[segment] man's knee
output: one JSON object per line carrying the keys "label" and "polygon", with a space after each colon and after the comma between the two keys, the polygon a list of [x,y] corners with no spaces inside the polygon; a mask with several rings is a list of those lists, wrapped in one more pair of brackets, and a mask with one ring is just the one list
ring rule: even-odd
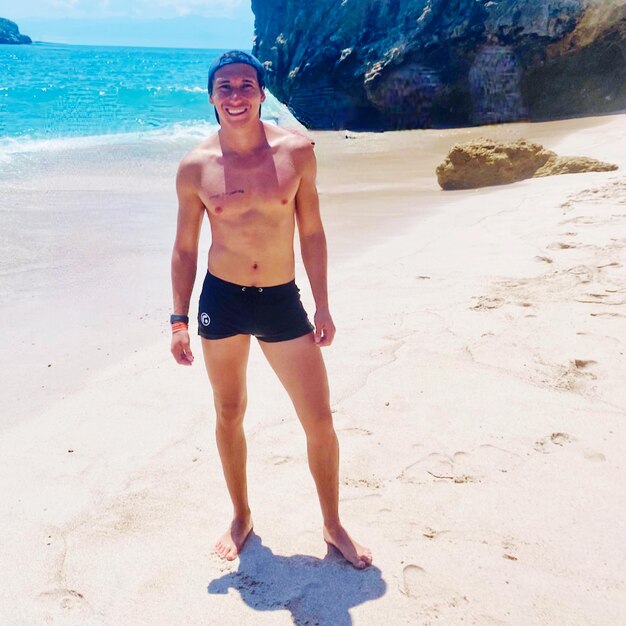
{"label": "man's knee", "polygon": [[247,398],[244,396],[227,396],[215,393],[214,400],[218,427],[227,428],[237,427],[241,425],[246,410]]}
{"label": "man's knee", "polygon": [[332,416],[330,410],[328,410],[304,421],[306,435],[309,442],[316,444],[325,445],[331,442],[335,439],[336,435],[334,428]]}

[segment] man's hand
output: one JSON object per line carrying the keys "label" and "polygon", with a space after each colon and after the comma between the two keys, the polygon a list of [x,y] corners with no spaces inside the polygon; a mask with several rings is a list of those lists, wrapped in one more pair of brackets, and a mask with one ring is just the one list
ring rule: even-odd
{"label": "man's hand", "polygon": [[336,330],[331,316],[328,310],[317,310],[314,317],[315,331],[314,339],[316,344],[322,347],[331,345],[335,335]]}
{"label": "man's hand", "polygon": [[190,346],[190,339],[188,331],[180,330],[172,334],[171,351],[177,363],[184,365],[192,365],[194,358]]}

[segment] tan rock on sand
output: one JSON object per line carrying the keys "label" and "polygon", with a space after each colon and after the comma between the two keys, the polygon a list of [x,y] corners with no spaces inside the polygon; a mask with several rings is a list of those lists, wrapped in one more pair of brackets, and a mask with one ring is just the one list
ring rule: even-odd
{"label": "tan rock on sand", "polygon": [[456,190],[512,183],[528,178],[559,174],[616,170],[618,166],[585,157],[560,157],[555,153],[545,149],[542,145],[521,139],[513,142],[500,142],[485,138],[480,138],[460,144],[454,145],[443,163],[438,166],[436,170],[439,185],[445,190]]}

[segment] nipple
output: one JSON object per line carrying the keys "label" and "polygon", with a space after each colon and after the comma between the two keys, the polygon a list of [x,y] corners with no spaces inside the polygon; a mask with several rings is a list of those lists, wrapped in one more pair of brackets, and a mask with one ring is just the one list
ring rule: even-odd
{"label": "nipple", "polygon": [[216,206],[215,208],[215,212],[217,213],[221,213],[223,210],[224,209],[220,206]]}
{"label": "nipple", "polygon": [[288,201],[287,199],[282,199],[281,202],[282,205],[286,205]]}

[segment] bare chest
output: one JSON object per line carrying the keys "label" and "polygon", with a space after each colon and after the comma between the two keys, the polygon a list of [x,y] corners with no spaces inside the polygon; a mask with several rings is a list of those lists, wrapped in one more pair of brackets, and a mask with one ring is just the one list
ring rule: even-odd
{"label": "bare chest", "polygon": [[207,165],[202,174],[200,195],[211,220],[223,220],[227,222],[266,217],[278,216],[293,211],[293,202],[299,186],[299,176],[292,162],[287,156],[279,154],[269,154],[260,158],[221,158]]}

